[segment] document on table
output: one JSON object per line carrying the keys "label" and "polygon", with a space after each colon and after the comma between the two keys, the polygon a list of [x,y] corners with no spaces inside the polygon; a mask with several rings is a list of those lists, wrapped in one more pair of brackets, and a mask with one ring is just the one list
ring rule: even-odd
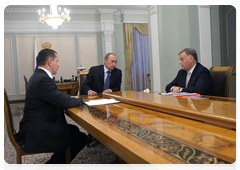
{"label": "document on table", "polygon": [[203,98],[200,94],[196,93],[191,93],[183,92],[181,93],[158,93],[161,95],[172,96],[185,98],[198,99],[208,99],[210,98],[204,97]]}
{"label": "document on table", "polygon": [[172,96],[189,96],[187,95],[192,96],[196,96],[200,94],[194,93],[190,93],[182,92],[180,93],[161,93],[161,95]]}
{"label": "document on table", "polygon": [[87,102],[84,103],[87,104],[89,106],[103,105],[108,104],[120,103],[121,102],[114,99],[97,99],[95,100],[91,100]]}

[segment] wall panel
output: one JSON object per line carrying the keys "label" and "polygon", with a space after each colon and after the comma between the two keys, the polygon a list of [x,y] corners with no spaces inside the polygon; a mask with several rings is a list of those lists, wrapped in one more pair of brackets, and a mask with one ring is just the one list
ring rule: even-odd
{"label": "wall panel", "polygon": [[13,70],[14,72],[13,66],[12,49],[11,42],[11,38],[9,35],[8,37],[4,37],[4,87],[9,95],[14,95],[15,93],[14,85],[14,81]]}
{"label": "wall panel", "polygon": [[98,65],[97,49],[97,45],[96,36],[94,35],[92,36],[79,36],[79,62],[80,60],[79,66],[80,66],[86,67],[86,70],[88,70],[93,66]]}
{"label": "wall panel", "polygon": [[[60,67],[59,67],[57,75],[52,75],[54,76],[56,80],[60,80],[60,75],[64,79],[69,79],[73,76],[72,75],[76,76],[75,56],[75,52],[74,37],[72,36],[37,36],[35,37],[37,44],[37,48],[38,52],[43,49],[42,44],[47,42],[52,44],[51,45],[51,49],[53,49],[58,53],[59,59],[59,63]],[[25,75],[29,80],[30,76],[34,73],[34,63],[35,59],[34,48],[34,36],[17,36],[17,55],[18,61],[19,87],[20,91],[19,89],[20,94],[24,94],[25,92],[24,82],[23,75]]]}
{"label": "wall panel", "polygon": [[34,72],[34,40],[33,36],[18,36],[16,37],[17,49],[17,53],[18,67],[19,85],[19,94],[24,94],[25,92],[25,84],[23,76],[25,75],[27,78],[28,79]]}

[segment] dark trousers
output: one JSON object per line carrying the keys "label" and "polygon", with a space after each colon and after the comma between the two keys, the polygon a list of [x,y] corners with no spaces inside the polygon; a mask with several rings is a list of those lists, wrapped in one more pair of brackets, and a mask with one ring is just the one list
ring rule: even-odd
{"label": "dark trousers", "polygon": [[[77,127],[74,125],[68,124],[68,125],[70,132],[70,140],[71,156],[71,160],[73,160],[78,153],[82,150],[87,143],[88,139],[87,140],[87,135],[82,132],[79,131],[78,127]],[[62,164],[66,163],[66,152],[56,152],[51,158],[50,160],[45,163],[49,164]]]}

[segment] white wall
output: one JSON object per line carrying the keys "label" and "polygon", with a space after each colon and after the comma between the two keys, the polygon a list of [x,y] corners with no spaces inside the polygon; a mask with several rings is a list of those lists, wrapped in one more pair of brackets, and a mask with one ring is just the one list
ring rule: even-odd
{"label": "white wall", "polygon": [[[125,90],[125,61],[124,48],[123,23],[127,21],[135,23],[147,23],[147,11],[124,11],[112,12],[115,10],[101,10],[101,14],[95,10],[75,10],[71,15],[72,18],[70,22],[63,23],[56,31],[46,24],[37,22],[38,14],[36,9],[11,9],[5,10],[4,17],[4,34],[6,38],[10,37],[11,42],[6,41],[5,45],[7,50],[5,50],[7,54],[3,57],[7,58],[6,63],[9,67],[4,68],[12,68],[8,71],[4,70],[5,72],[9,72],[8,76],[4,76],[5,87],[8,87],[7,92],[10,91],[9,100],[20,100],[25,98],[25,90],[24,86],[23,75],[26,75],[28,79],[33,74],[34,62],[34,35],[36,39],[38,47],[38,51],[40,51],[42,43],[47,42],[52,43],[52,48],[58,52],[60,60],[59,59],[60,67],[58,73],[55,77],[57,81],[61,75],[64,78],[70,78],[77,73],[76,68],[82,65],[88,69],[94,65],[103,64],[103,59],[105,55],[105,51],[110,48],[117,55],[118,59],[117,67],[121,69],[123,73],[121,90]],[[111,32],[111,45],[106,45],[106,39],[103,26],[102,22],[105,22],[106,18],[111,19],[112,25]],[[12,80],[6,78],[12,75]],[[8,64],[12,62],[12,66]]]}

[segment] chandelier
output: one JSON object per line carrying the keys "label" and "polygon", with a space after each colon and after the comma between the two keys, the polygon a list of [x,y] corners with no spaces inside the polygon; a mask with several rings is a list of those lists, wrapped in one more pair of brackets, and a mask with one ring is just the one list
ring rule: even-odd
{"label": "chandelier", "polygon": [[53,27],[51,28],[55,30],[59,28],[57,27],[63,24],[62,23],[65,21],[68,21],[72,18],[69,15],[70,11],[65,8],[64,7],[64,11],[61,11],[61,7],[57,8],[57,5],[50,5],[50,14],[45,15],[45,10],[43,7],[42,11],[40,10],[37,12],[39,13],[38,20],[39,21],[43,23],[47,23],[50,27],[51,26]]}

